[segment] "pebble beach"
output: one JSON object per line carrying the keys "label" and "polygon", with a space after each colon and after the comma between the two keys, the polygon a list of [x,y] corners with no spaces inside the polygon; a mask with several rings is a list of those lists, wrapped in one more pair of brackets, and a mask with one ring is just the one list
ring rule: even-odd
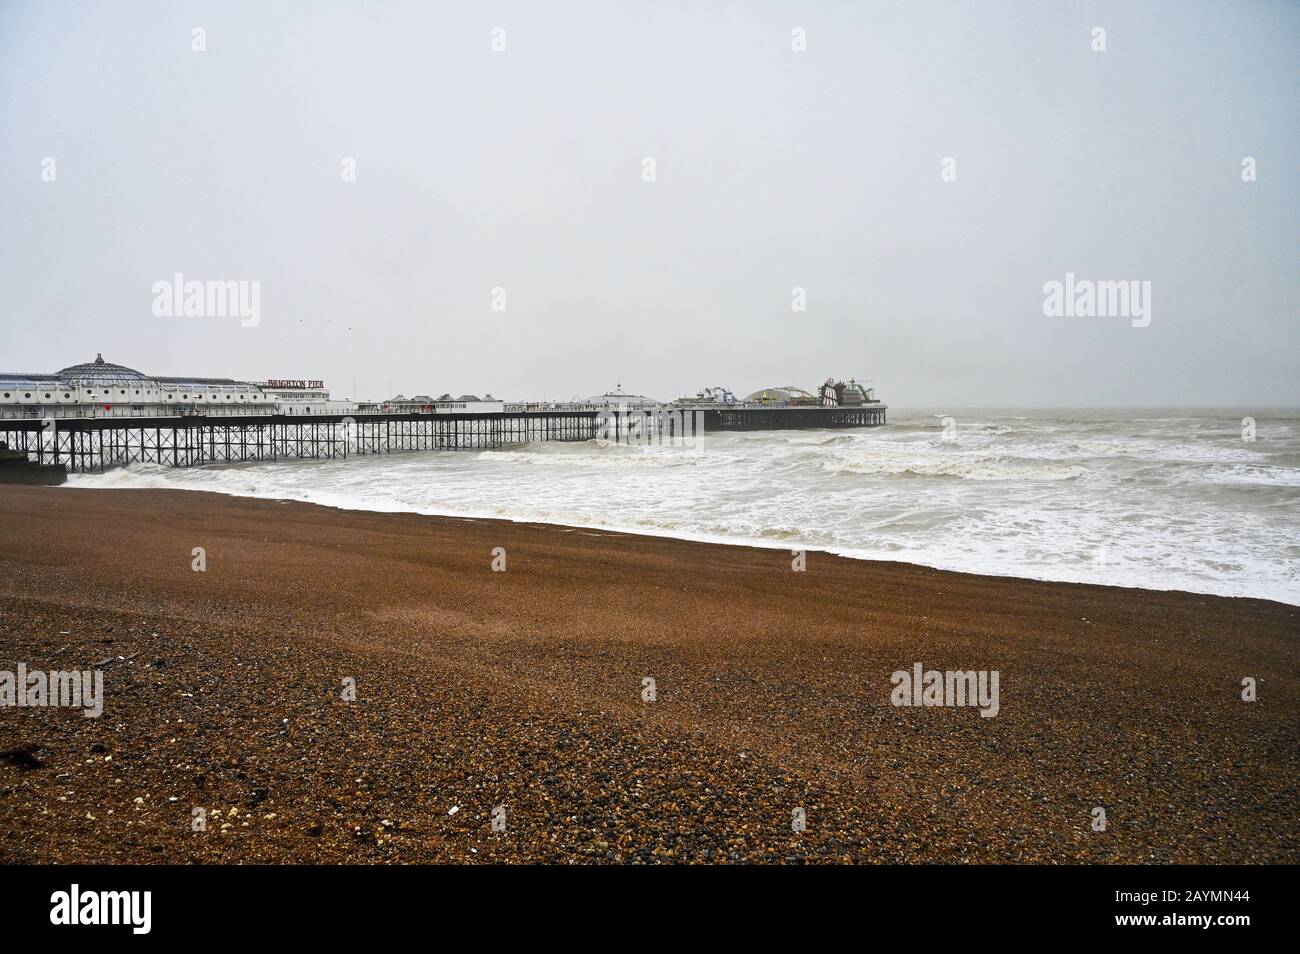
{"label": "pebble beach", "polygon": [[[809,552],[799,573],[789,552],[538,524],[338,510],[301,502],[238,498],[194,491],[0,487],[0,669],[102,670],[105,702],[100,718],[59,707],[0,707],[0,862],[31,863],[1295,863],[1298,859],[1299,607],[1264,600],[989,577]],[[970,707],[904,707],[891,704],[891,673],[919,664],[939,670],[997,670],[1002,694],[995,718]],[[1242,700],[1244,678],[1257,686],[1255,702]]]}

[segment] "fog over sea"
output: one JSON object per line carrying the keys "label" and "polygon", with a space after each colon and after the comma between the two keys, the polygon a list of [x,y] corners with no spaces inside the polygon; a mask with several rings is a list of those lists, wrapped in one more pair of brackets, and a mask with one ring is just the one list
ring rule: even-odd
{"label": "fog over sea", "polygon": [[699,540],[828,551],[855,558],[894,560],[975,573],[1258,597],[1300,605],[1300,411],[1255,412],[1255,441],[1245,441],[1240,411],[892,411],[889,426],[871,429],[708,433],[698,452],[670,446],[630,447],[597,442],[522,445],[494,451],[429,452],[179,469],[142,465],[69,478],[71,487],[193,489],[256,497],[293,499],[352,509],[497,518],[629,531]]}

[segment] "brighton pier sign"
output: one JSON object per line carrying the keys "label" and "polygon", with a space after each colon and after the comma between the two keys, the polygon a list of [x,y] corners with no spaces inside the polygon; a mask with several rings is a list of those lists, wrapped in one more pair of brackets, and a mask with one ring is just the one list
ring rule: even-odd
{"label": "brighton pier sign", "polygon": [[265,387],[271,389],[299,389],[303,390],[312,389],[320,389],[324,387],[324,382],[320,380],[296,379],[270,379],[265,382]]}

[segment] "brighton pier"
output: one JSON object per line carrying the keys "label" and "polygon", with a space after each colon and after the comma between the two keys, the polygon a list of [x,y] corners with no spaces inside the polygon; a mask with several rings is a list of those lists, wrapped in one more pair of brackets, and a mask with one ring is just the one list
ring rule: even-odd
{"label": "brighton pier", "polygon": [[697,397],[666,404],[618,390],[583,401],[512,403],[472,395],[406,398],[400,395],[383,402],[332,401],[322,382],[304,379],[273,379],[259,383],[229,379],[152,377],[99,358],[49,375],[0,373],[0,442],[38,467],[61,466],[70,472],[90,472],[136,463],[183,467],[207,464],[330,458],[415,451],[491,449],[532,442],[605,440],[629,444],[674,444],[695,448],[707,431],[878,426],[886,422],[886,409],[866,388],[827,381],[819,398],[793,387],[767,389],[740,401],[723,389],[705,389]]}

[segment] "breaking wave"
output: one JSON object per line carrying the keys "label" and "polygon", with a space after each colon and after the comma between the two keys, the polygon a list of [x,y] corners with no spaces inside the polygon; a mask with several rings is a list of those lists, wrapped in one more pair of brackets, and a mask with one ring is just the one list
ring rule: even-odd
{"label": "breaking wave", "polygon": [[1084,467],[1005,457],[940,457],[924,459],[903,459],[865,455],[849,459],[842,458],[824,461],[821,467],[832,472],[879,476],[944,477],[978,481],[1047,481],[1070,480],[1083,476],[1087,471]]}

